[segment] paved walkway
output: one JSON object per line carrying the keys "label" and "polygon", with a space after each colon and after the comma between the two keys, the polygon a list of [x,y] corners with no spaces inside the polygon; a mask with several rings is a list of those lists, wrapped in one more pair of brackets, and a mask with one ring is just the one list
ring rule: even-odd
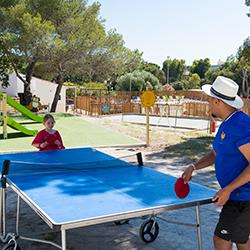
{"label": "paved walkway", "polygon": [[[150,125],[161,126],[177,128],[189,129],[208,130],[209,132],[209,121],[208,119],[204,119],[188,118],[172,117],[150,116]],[[144,115],[115,115],[111,116],[108,116],[105,118],[114,121],[121,121],[140,124],[145,124],[146,122],[146,116]]]}

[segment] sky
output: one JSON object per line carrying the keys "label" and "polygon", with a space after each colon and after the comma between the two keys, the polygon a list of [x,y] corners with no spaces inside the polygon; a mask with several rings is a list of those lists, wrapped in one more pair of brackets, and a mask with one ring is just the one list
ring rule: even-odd
{"label": "sky", "polygon": [[[105,26],[107,30],[114,29],[123,36],[125,42],[125,46],[132,50],[137,49],[143,53],[143,58],[145,61],[155,63],[161,66],[163,62],[168,56],[172,59],[176,58],[185,60],[187,65],[191,65],[194,60],[209,57],[212,64],[217,64],[219,60],[224,61],[231,55],[235,55],[238,49],[250,34],[250,17],[247,17],[248,8],[245,4],[245,0],[98,0],[101,5],[100,17],[105,19]],[[96,1],[90,0],[89,4]]]}

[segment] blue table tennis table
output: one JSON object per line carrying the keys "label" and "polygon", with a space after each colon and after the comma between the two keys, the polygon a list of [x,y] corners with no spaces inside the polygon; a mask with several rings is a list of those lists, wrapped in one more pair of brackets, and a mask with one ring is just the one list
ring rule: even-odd
{"label": "blue table tennis table", "polygon": [[[146,242],[153,242],[158,235],[159,227],[156,220],[159,214],[170,210],[194,206],[196,210],[196,223],[198,235],[198,248],[202,249],[199,206],[210,203],[216,191],[191,182],[189,195],[184,199],[179,199],[174,192],[175,177],[156,171],[141,164],[133,164],[91,148],[76,148],[71,149],[36,152],[27,152],[8,154],[0,154],[0,162],[3,166],[1,181],[2,185],[0,195],[0,238],[5,244],[4,249],[10,250],[19,249],[18,239],[30,240],[50,244],[62,250],[66,250],[66,232],[70,229],[110,222],[114,222],[147,216],[151,218],[142,225],[140,232],[142,239]],[[33,209],[51,229],[59,229],[61,233],[61,245],[48,241],[26,237],[19,235],[19,227],[20,203],[21,199]],[[17,208],[16,233],[6,233],[6,186],[13,190],[17,195]]]}

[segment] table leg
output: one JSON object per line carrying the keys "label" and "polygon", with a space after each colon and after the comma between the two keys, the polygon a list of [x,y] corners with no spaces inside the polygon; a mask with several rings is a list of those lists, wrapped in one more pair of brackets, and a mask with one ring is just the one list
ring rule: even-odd
{"label": "table leg", "polygon": [[199,206],[196,206],[196,213],[197,229],[198,245],[198,249],[201,250],[202,250],[202,240],[201,231],[200,216],[200,211]]}
{"label": "table leg", "polygon": [[3,207],[3,190],[1,187],[0,192],[0,236],[2,236],[3,232],[3,215],[2,211]]}
{"label": "table leg", "polygon": [[1,199],[2,203],[1,207],[2,205],[2,210],[1,214],[2,218],[2,236],[5,237],[6,235],[6,190],[4,187],[2,190],[2,195]]}
{"label": "table leg", "polygon": [[66,230],[65,229],[61,229],[61,236],[62,246],[62,250],[66,250]]}
{"label": "table leg", "polygon": [[18,194],[17,199],[17,206],[16,210],[17,208],[16,213],[16,235],[20,236],[19,235],[19,227],[20,213],[20,197]]}

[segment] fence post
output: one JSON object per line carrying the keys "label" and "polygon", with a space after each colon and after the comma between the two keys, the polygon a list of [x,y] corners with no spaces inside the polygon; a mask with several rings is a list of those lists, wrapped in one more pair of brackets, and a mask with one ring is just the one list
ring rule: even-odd
{"label": "fence post", "polygon": [[214,131],[215,132],[216,127],[214,117],[213,119],[212,115],[210,111],[210,125],[209,132],[211,135]]}
{"label": "fence post", "polygon": [[3,93],[3,139],[7,139],[7,94],[5,93]]}

